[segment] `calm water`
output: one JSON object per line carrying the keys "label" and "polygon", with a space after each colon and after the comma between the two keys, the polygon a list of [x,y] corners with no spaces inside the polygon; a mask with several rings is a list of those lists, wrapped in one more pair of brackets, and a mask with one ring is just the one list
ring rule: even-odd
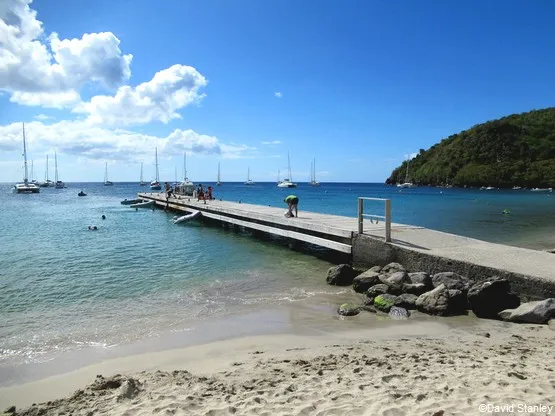
{"label": "calm water", "polygon": [[[197,223],[175,226],[170,221],[174,214],[147,210],[136,211],[119,203],[125,198],[134,198],[141,189],[137,184],[116,184],[112,187],[88,184],[70,184],[65,190],[42,189],[39,195],[15,195],[7,183],[0,186],[0,366],[47,361],[64,353],[92,347],[103,348],[154,338],[170,332],[185,331],[201,321],[215,319],[263,307],[274,306],[337,293],[340,289],[325,285],[325,273],[331,262],[293,251],[280,245]],[[300,209],[350,216],[356,216],[358,196],[392,198],[394,222],[408,223],[496,242],[503,242],[535,248],[555,246],[555,201],[552,195],[521,191],[490,191],[425,188],[401,190],[379,184],[324,184],[317,189],[303,184],[293,192],[300,197]],[[227,200],[286,207],[282,200],[291,190],[278,189],[273,183],[246,187],[241,184],[226,184],[216,188],[216,196]],[[85,197],[76,197],[81,188],[89,194]],[[88,225],[97,225],[100,230],[93,232],[88,230]],[[511,215],[501,215],[503,209],[511,209]]]}

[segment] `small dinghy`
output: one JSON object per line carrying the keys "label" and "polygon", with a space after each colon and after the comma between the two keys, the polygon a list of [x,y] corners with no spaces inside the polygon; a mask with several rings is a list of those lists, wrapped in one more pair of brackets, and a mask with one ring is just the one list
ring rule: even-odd
{"label": "small dinghy", "polygon": [[179,217],[174,217],[172,221],[173,221],[174,224],[178,224],[180,223],[187,222],[200,216],[202,212],[198,211],[194,211],[189,214]]}
{"label": "small dinghy", "polygon": [[135,199],[127,200],[129,199],[125,199],[120,203],[123,205],[128,205],[140,203],[143,201],[140,199]]}
{"label": "small dinghy", "polygon": [[81,196],[79,197],[83,196],[87,196],[87,194],[85,192],[81,191],[78,193],[78,196]]}
{"label": "small dinghy", "polygon": [[148,201],[138,203],[130,204],[129,206],[132,208],[149,208],[154,206],[155,202],[152,200]]}

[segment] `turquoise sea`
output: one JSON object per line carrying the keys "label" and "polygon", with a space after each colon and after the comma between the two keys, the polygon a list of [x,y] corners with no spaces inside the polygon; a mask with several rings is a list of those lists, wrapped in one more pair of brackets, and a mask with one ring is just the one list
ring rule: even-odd
{"label": "turquoise sea", "polygon": [[[334,315],[336,294],[348,295],[348,289],[326,286],[325,272],[332,263],[323,258],[292,250],[284,245],[196,222],[178,226],[169,222],[174,214],[156,210],[135,210],[120,204],[120,200],[133,198],[143,189],[134,183],[117,183],[110,188],[98,183],[70,183],[66,189],[41,189],[41,194],[19,195],[12,193],[10,184],[0,184],[0,386],[22,381],[29,365],[42,366],[61,357],[74,357],[81,351],[107,351],[115,347],[147,344],[154,348],[161,337],[173,340],[173,347],[186,342],[189,332],[216,321],[298,302],[308,302],[314,310]],[[300,211],[307,210],[356,217],[357,196],[392,198],[393,222],[418,225],[490,241],[541,249],[555,247],[555,196],[527,191],[427,188],[400,189],[379,184],[324,183],[318,188],[301,183],[294,193],[300,197]],[[215,188],[215,197],[227,200],[284,207],[283,198],[293,190],[278,189],[273,182],[247,186],[236,182]],[[264,317],[264,331],[275,331],[281,321],[270,314]],[[237,335],[228,325],[228,332],[217,330],[213,338]],[[88,231],[88,225],[98,225],[98,231]],[[89,194],[85,197],[76,196],[81,189]],[[510,215],[501,214],[504,209],[510,209]]]}

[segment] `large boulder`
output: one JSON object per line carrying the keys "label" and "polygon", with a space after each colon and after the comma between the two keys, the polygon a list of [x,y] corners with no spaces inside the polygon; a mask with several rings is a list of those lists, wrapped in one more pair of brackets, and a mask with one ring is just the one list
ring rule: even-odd
{"label": "large boulder", "polygon": [[404,284],[410,283],[408,273],[405,271],[400,271],[398,272],[394,272],[384,279],[382,278],[382,282],[386,284],[389,288],[388,292],[394,294],[398,294],[402,293]]}
{"label": "large boulder", "polygon": [[379,295],[388,293],[389,287],[385,284],[378,284],[371,287],[366,291],[366,295],[371,298],[376,297]]}
{"label": "large boulder", "polygon": [[555,298],[550,298],[540,301],[535,301],[522,304],[515,309],[508,309],[500,312],[499,315],[502,319],[512,322],[542,324],[547,324],[551,318],[555,318]]}
{"label": "large boulder", "polygon": [[379,277],[379,273],[374,271],[366,271],[359,275],[354,278],[353,283],[353,288],[355,292],[359,293],[363,293],[367,291],[371,287],[377,284],[381,283]]}
{"label": "large boulder", "polygon": [[413,294],[411,294],[405,293],[398,296],[397,297],[395,301],[395,306],[403,308],[408,310],[412,310],[416,309],[416,301],[419,297]]}
{"label": "large boulder", "polygon": [[353,316],[359,314],[360,310],[360,306],[355,305],[350,303],[346,303],[341,305],[340,305],[338,309],[338,314],[344,316]]}
{"label": "large boulder", "polygon": [[462,291],[453,289],[448,289],[445,285],[441,284],[434,289],[419,296],[416,302],[416,308],[420,311],[431,314],[443,316],[460,314],[460,313],[464,312],[464,306],[466,303],[466,298]]}
{"label": "large boulder", "polygon": [[390,310],[395,304],[396,299],[397,297],[393,295],[387,294],[383,294],[374,298],[374,306],[377,310],[388,313]]}
{"label": "large boulder", "polygon": [[468,289],[470,282],[468,278],[453,272],[443,272],[432,275],[432,283],[434,288],[443,285],[448,289],[452,289],[459,290],[465,293]]}
{"label": "large boulder", "polygon": [[408,294],[412,294],[418,296],[431,290],[432,288],[425,285],[426,284],[420,283],[410,283],[406,284],[403,284],[402,289],[403,292]]}
{"label": "large boulder", "polygon": [[470,308],[477,317],[496,319],[499,313],[504,310],[517,308],[520,304],[520,298],[516,295],[511,293],[509,281],[506,279],[498,277],[492,277],[492,278],[473,284],[468,291],[467,296]]}
{"label": "large boulder", "polygon": [[406,269],[401,264],[394,262],[392,262],[383,267],[380,272],[383,274],[392,274],[396,272],[406,271]]}
{"label": "large boulder", "polygon": [[350,265],[346,264],[342,264],[337,266],[334,266],[328,269],[327,278],[327,283],[331,285],[343,286],[347,286],[352,284],[356,274],[354,270]]}
{"label": "large boulder", "polygon": [[394,306],[390,308],[389,315],[389,316],[394,319],[407,319],[410,315],[410,313],[405,309],[401,307]]}
{"label": "large boulder", "polygon": [[429,290],[433,289],[432,280],[429,274],[425,272],[414,272],[408,274],[410,281],[410,283],[415,284],[423,284]]}

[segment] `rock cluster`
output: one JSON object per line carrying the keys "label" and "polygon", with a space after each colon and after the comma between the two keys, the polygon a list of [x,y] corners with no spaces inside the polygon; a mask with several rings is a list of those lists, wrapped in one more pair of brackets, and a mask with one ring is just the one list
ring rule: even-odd
{"label": "rock cluster", "polygon": [[474,282],[466,277],[454,272],[442,272],[431,275],[425,272],[409,272],[399,263],[390,263],[384,267],[376,266],[360,274],[349,265],[343,264],[329,269],[327,280],[328,284],[346,286],[351,284],[356,292],[366,294],[367,298],[363,305],[344,304],[339,308],[338,313],[347,316],[358,314],[362,310],[386,312],[393,318],[406,318],[410,315],[409,310],[416,310],[433,315],[448,316],[464,314],[470,309],[478,318],[501,319],[512,322],[547,324],[551,319],[555,318],[555,298],[521,304],[519,296],[511,291],[510,283],[507,279],[494,276]]}

